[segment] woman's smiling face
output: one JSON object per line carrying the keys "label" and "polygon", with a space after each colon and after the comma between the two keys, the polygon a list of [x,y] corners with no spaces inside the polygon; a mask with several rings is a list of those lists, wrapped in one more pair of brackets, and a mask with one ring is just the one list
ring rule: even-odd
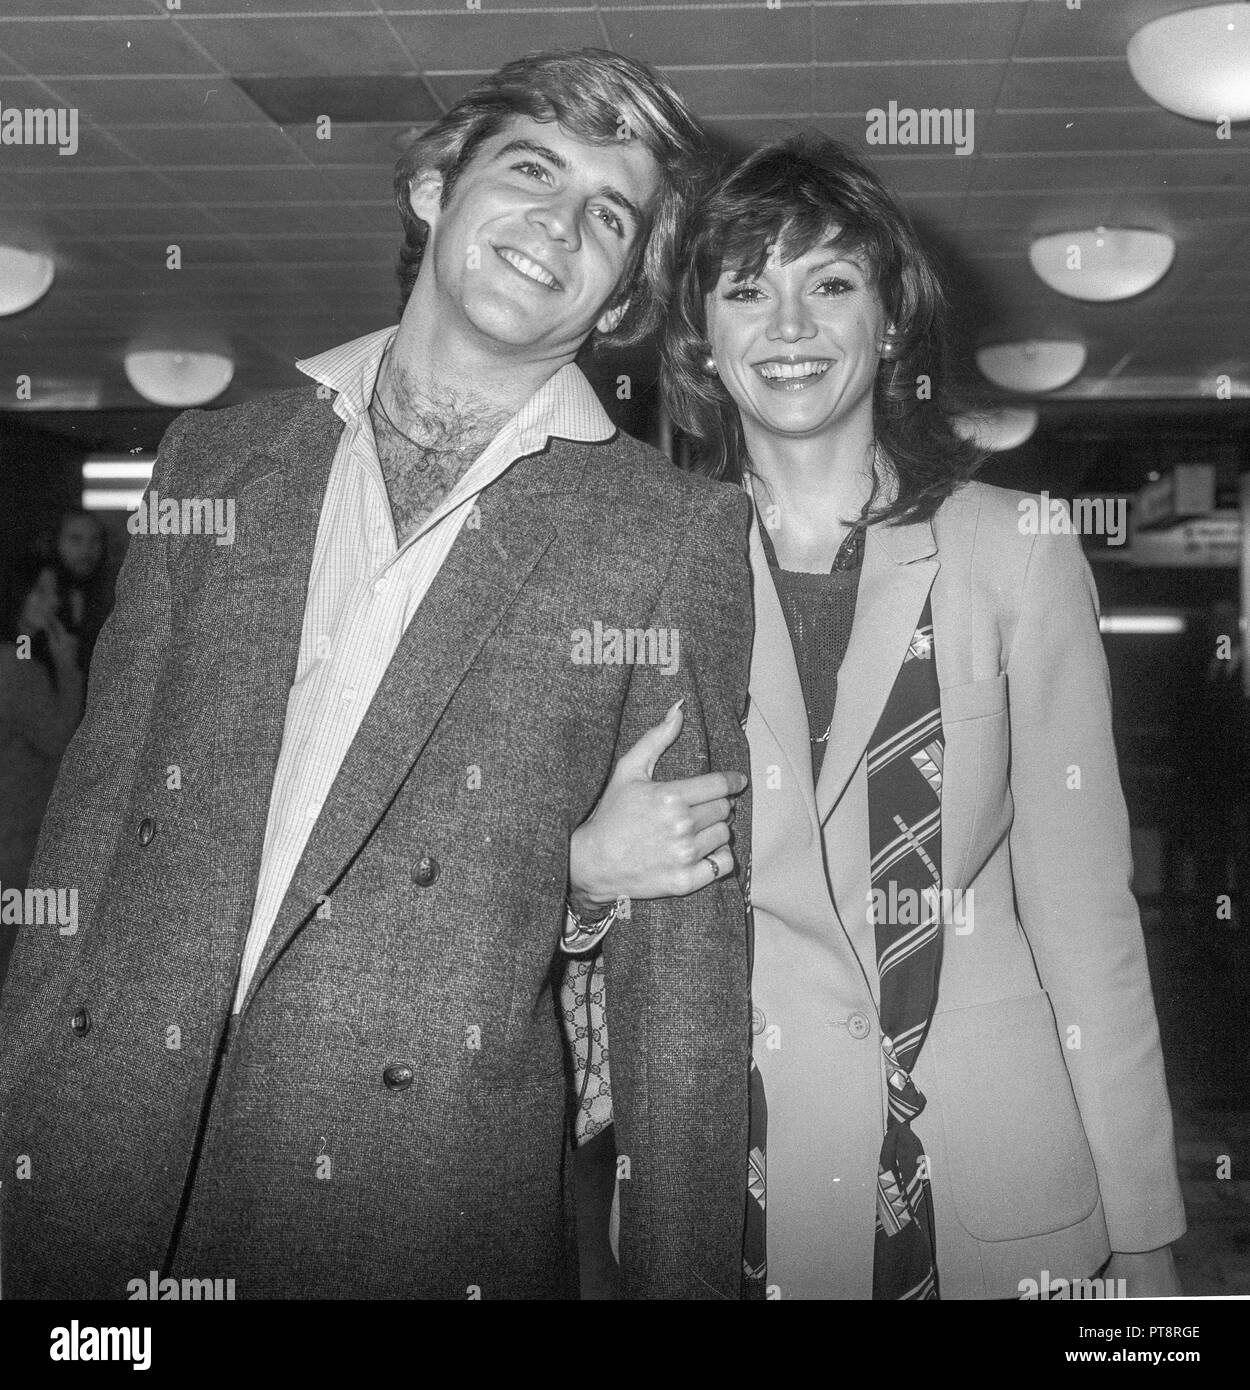
{"label": "woman's smiling face", "polygon": [[838,430],[853,420],[871,419],[874,386],[887,319],[869,264],[855,252],[827,240],[785,264],[773,253],[757,277],[735,280],[732,267],[724,270],[705,302],[708,339],[719,376],[741,413],[746,439],[761,431],[777,437],[806,438]]}

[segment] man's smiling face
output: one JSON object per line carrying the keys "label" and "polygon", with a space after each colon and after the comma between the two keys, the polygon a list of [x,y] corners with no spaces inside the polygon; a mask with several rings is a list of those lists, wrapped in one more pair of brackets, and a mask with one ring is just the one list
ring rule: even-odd
{"label": "man's smiling face", "polygon": [[658,189],[658,171],[650,152],[637,140],[592,145],[568,133],[557,123],[516,117],[498,134],[482,143],[458,177],[446,209],[439,206],[443,180],[434,173],[413,182],[412,209],[430,226],[430,237],[413,296],[451,331],[457,319],[482,343],[535,358],[572,354],[595,327],[610,332],[620,312],[605,313],[646,231],[645,220]]}

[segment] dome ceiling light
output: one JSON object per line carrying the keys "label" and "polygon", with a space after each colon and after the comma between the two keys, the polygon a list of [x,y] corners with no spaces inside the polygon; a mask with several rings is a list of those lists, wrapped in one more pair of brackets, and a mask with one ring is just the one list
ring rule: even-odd
{"label": "dome ceiling light", "polygon": [[1144,92],[1159,105],[1177,114],[1206,122],[1250,120],[1250,4],[1238,3],[1202,7],[1164,15],[1143,26],[1128,43],[1127,56],[1131,73]]}
{"label": "dome ceiling light", "polygon": [[1053,391],[1069,383],[1083,370],[1088,355],[1084,344],[1077,341],[1047,340],[1029,340],[988,345],[977,350],[976,359],[979,370],[988,380],[1005,389],[1020,393],[1040,393]]}
{"label": "dome ceiling light", "polygon": [[147,400],[159,406],[188,408],[205,404],[219,396],[232,381],[235,363],[225,352],[134,346],[127,351],[124,362],[126,376],[134,390]]}
{"label": "dome ceiling light", "polygon": [[36,303],[49,291],[55,275],[55,263],[49,255],[0,244],[0,316],[18,314]]}
{"label": "dome ceiling light", "polygon": [[985,450],[996,453],[1019,447],[1033,435],[1039,420],[1038,410],[1030,407],[1007,407],[993,411],[974,413],[954,417],[952,422],[957,433],[963,438],[972,440]]}
{"label": "dome ceiling light", "polygon": [[1170,235],[1156,231],[1100,228],[1059,233],[1038,238],[1030,247],[1029,258],[1035,272],[1051,289],[1076,299],[1100,303],[1130,298],[1151,288],[1163,278],[1175,256],[1175,242]]}

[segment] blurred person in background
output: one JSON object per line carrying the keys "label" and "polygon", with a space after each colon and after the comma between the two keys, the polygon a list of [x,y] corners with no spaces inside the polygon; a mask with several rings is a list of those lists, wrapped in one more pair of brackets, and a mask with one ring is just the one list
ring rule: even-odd
{"label": "blurred person in background", "polygon": [[[25,888],[44,812],[54,785],[61,758],[82,715],[84,680],[78,664],[78,641],[61,620],[62,599],[56,567],[38,558],[26,558],[7,566],[0,582],[0,884],[5,888]],[[17,927],[0,924],[0,980],[2,984]]]}
{"label": "blurred person in background", "polygon": [[108,575],[106,532],[98,514],[76,507],[62,514],[57,530],[53,557],[57,568],[62,598],[62,620],[68,630],[78,638],[78,662],[84,674],[88,673],[95,644],[111,603]]}

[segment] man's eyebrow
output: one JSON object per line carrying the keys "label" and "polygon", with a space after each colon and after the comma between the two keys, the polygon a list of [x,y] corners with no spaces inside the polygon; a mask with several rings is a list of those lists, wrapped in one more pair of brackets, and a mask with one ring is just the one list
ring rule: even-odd
{"label": "man's eyebrow", "polygon": [[569,166],[567,160],[549,148],[529,139],[516,139],[508,143],[497,152],[496,158],[502,158],[512,153],[522,152],[536,155],[546,160],[562,172],[567,172]]}
{"label": "man's eyebrow", "polygon": [[[497,152],[495,158],[500,159],[513,153],[528,153],[542,158],[562,172],[569,172],[570,164],[565,158],[549,148],[529,139],[517,139],[509,142]],[[599,195],[627,213],[637,227],[642,227],[644,220],[643,215],[637,205],[626,195],[614,186],[605,185],[599,189]]]}

